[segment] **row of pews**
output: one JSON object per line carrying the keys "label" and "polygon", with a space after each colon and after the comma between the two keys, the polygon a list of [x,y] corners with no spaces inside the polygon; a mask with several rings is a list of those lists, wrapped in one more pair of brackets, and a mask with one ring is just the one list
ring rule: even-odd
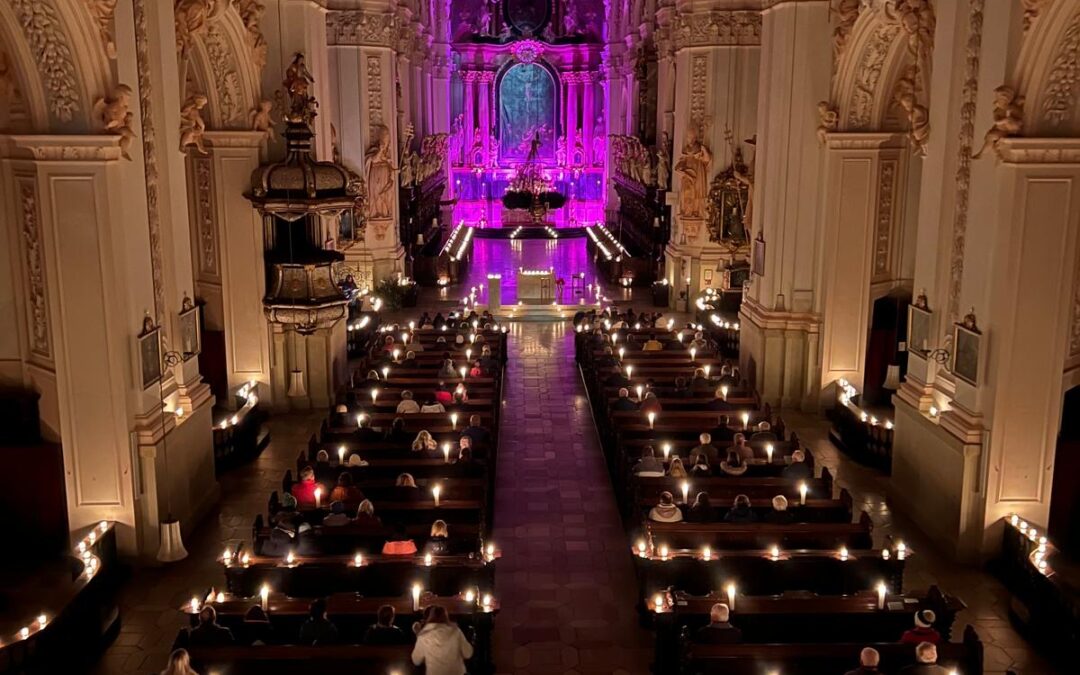
{"label": "row of pews", "polygon": [[[440,329],[370,325],[370,335],[355,340],[374,346],[365,359],[351,363],[358,375],[305,447],[297,449],[296,465],[282,474],[280,487],[267,496],[266,512],[255,516],[249,541],[228,544],[222,555],[223,581],[198,593],[182,609],[192,625],[178,636],[175,646],[187,648],[197,671],[264,675],[338,672],[407,673],[421,670],[411,663],[413,625],[431,605],[441,605],[473,644],[474,654],[467,664],[470,673],[492,673],[491,640],[494,619],[500,610],[495,594],[495,569],[500,552],[490,539],[503,369],[506,359],[506,331],[475,316]],[[332,644],[300,644],[299,636],[314,599],[322,599],[339,636]],[[383,606],[392,606],[407,644],[363,644],[363,637]],[[200,610],[207,605],[214,607],[219,624],[233,631],[234,643],[206,644],[197,637]],[[407,390],[419,404],[449,389],[455,394],[441,412],[396,412]],[[431,441],[414,449],[414,440],[425,430]],[[444,372],[447,353],[454,364],[455,378]],[[398,554],[403,543],[415,543],[415,553]],[[436,520],[446,524],[445,535],[434,530]],[[483,354],[483,369],[471,370]]]}
{"label": "row of pews", "polygon": [[[860,651],[869,645],[881,653],[881,671],[892,673],[915,661],[914,645],[898,642],[918,610],[933,609],[936,619],[933,626],[941,635],[937,662],[964,675],[982,674],[982,644],[970,626],[953,642],[952,626],[964,603],[934,587],[922,591],[905,588],[904,567],[913,552],[900,541],[875,541],[870,515],[858,511],[846,490],[838,489],[829,470],[814,466],[813,456],[729,366],[713,342],[689,352],[687,336],[662,328],[606,328],[618,319],[615,315],[584,316],[576,332],[576,354],[588,392],[628,534],[628,551],[633,559],[639,583],[638,608],[656,635],[655,673],[814,674],[852,670],[858,666]],[[745,469],[736,475],[712,468],[703,474],[669,475],[676,457],[686,468],[704,432],[722,459],[742,434]],[[717,602],[729,606],[730,624],[742,632],[737,644],[706,643],[697,630],[710,622],[710,610]],[[662,467],[638,463],[649,447]],[[639,347],[650,339],[662,343],[663,349],[648,352]],[[729,516],[736,496],[745,496],[749,503]],[[783,495],[788,510],[777,513],[772,498]],[[707,494],[709,508],[695,508],[699,493]],[[660,520],[649,516],[666,499]],[[624,389],[638,409],[619,398]],[[696,386],[675,386],[688,380]]]}

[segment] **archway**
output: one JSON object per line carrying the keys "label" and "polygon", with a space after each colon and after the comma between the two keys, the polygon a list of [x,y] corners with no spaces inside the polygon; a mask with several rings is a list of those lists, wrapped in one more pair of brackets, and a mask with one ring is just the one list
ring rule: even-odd
{"label": "archway", "polygon": [[540,160],[555,161],[555,140],[558,134],[558,89],[555,78],[551,71],[539,63],[518,63],[511,66],[501,75],[498,86],[499,163],[523,161],[527,155],[533,135],[539,132],[541,142],[539,152]]}

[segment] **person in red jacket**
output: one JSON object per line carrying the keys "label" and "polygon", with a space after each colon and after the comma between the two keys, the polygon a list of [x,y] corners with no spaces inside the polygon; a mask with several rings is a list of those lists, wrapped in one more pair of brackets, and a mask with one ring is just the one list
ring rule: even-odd
{"label": "person in red jacket", "polygon": [[309,466],[305,466],[301,471],[300,476],[300,480],[292,485],[291,492],[296,499],[299,507],[314,507],[316,502],[315,496],[315,492],[320,486],[316,483],[314,469]]}
{"label": "person in red jacket", "polygon": [[900,641],[907,644],[919,644],[925,642],[937,645],[941,639],[939,632],[932,627],[936,619],[935,613],[929,609],[924,609],[916,612],[914,616],[915,627],[904,632]]}

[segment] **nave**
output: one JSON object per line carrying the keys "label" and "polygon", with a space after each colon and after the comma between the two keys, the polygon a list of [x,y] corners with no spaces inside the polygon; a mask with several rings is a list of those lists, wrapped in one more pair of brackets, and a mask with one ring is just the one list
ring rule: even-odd
{"label": "nave", "polygon": [[[654,653],[652,633],[639,626],[636,605],[638,590],[631,563],[629,534],[623,529],[574,355],[574,335],[568,322],[523,322],[510,324],[495,502],[495,540],[501,549],[496,586],[501,611],[495,622],[493,655],[497,673],[649,673]],[[249,538],[251,518],[265,510],[267,493],[279,487],[281,473],[295,466],[295,448],[303,446],[327,415],[320,411],[271,419],[272,443],[254,462],[222,475],[221,509],[189,542],[190,557],[168,568],[143,570],[123,591],[121,632],[93,673],[102,675],[157,672],[186,621],[177,608],[221,575],[220,544]],[[827,441],[827,427],[814,417],[784,411],[790,429],[797,432],[817,464],[837,476],[837,485],[850,491],[855,507],[869,511],[876,539],[902,534],[913,550],[906,571],[907,586],[925,589],[934,583],[963,598],[968,607],[957,618],[954,635],[973,623],[984,644],[985,674],[1054,672],[1011,627],[1007,617],[1008,597],[1002,585],[989,575],[952,564],[885,502],[883,479],[837,452]]]}

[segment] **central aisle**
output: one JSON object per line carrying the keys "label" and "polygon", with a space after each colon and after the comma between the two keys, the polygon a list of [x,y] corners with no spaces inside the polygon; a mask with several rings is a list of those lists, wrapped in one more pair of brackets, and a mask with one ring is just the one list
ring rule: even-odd
{"label": "central aisle", "polygon": [[575,362],[571,323],[512,323],[505,381],[495,504],[496,517],[494,539],[504,553],[497,566],[497,593],[503,608],[495,624],[495,659],[497,672],[542,674],[563,673],[647,673],[652,654],[651,634],[638,626],[635,609],[636,582],[622,526],[584,389]]}

